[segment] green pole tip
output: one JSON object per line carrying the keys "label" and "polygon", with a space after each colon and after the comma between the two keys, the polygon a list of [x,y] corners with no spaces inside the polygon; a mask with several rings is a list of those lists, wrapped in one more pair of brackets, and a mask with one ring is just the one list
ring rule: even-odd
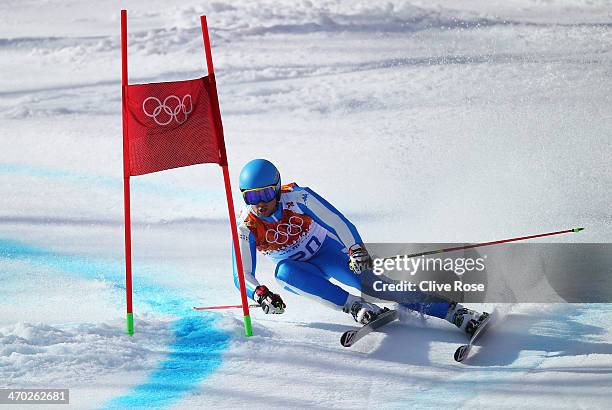
{"label": "green pole tip", "polygon": [[127,313],[127,331],[128,335],[133,336],[134,332],[134,324],[133,313]]}
{"label": "green pole tip", "polygon": [[244,318],[245,333],[246,337],[249,337],[253,335],[252,330],[251,319],[249,315],[245,315]]}
{"label": "green pole tip", "polygon": [[578,232],[584,230],[584,228],[575,228],[571,230],[573,230],[573,232]]}

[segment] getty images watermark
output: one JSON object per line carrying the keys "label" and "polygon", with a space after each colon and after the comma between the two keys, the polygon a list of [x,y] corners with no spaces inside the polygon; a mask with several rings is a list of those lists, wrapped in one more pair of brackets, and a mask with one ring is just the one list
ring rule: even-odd
{"label": "getty images watermark", "polygon": [[609,271],[612,264],[612,244],[606,243],[505,243],[501,245],[476,248],[469,244],[453,243],[365,243],[373,261],[373,269],[360,276],[362,295],[382,302],[387,301],[402,303],[434,303],[442,299],[471,303],[612,303],[612,276]]}
{"label": "getty images watermark", "polygon": [[485,263],[486,255],[479,257],[458,257],[454,258],[446,257],[428,257],[424,256],[412,257],[405,255],[399,255],[389,258],[373,258],[373,275],[380,276],[384,274],[391,276],[406,275],[413,277],[419,274],[441,272],[452,272],[458,276],[455,280],[439,282],[431,277],[424,279],[406,279],[391,281],[386,278],[372,281],[372,289],[376,292],[413,292],[418,291],[431,293],[448,292],[485,292],[485,284],[481,282],[464,282],[460,277],[469,272],[482,272],[486,270]]}

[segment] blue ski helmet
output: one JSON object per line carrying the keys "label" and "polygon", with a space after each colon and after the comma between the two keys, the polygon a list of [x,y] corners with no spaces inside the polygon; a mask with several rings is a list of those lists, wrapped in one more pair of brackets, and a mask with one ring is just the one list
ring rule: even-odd
{"label": "blue ski helmet", "polygon": [[253,189],[269,186],[275,186],[277,193],[280,192],[281,180],[279,171],[270,161],[263,159],[254,159],[247,163],[242,169],[239,179],[239,186],[240,190]]}

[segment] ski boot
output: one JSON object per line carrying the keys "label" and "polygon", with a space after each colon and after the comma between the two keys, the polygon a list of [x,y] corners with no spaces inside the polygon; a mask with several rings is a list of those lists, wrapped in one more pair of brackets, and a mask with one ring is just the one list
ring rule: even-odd
{"label": "ski boot", "polygon": [[456,302],[452,302],[449,307],[448,312],[445,319],[467,333],[467,334],[470,339],[482,321],[490,315],[486,312],[480,313],[474,310],[468,309],[464,307]]}
{"label": "ski boot", "polygon": [[356,297],[350,294],[343,309],[343,311],[352,315],[355,321],[361,324],[366,325],[377,318],[379,314],[389,309],[386,308],[382,308],[374,304],[367,302],[360,298]]}

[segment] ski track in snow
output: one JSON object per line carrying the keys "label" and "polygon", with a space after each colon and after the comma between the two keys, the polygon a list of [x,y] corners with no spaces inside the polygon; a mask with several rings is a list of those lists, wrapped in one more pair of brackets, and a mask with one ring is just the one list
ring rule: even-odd
{"label": "ski track in snow", "polygon": [[[612,343],[597,343],[608,331],[609,322],[595,324],[599,315],[609,315],[612,310],[608,304],[597,304],[572,307],[561,305],[541,311],[536,307],[532,307],[509,313],[484,336],[481,348],[466,361],[466,371],[456,373],[445,379],[444,385],[434,385],[429,389],[419,391],[412,399],[417,403],[428,403],[423,408],[442,408],[455,407],[459,402],[461,408],[489,407],[491,402],[483,400],[478,393],[490,393],[494,396],[502,392],[521,396],[537,393],[542,395],[553,394],[555,381],[569,384],[564,394],[573,399],[561,406],[576,407],[581,401],[572,398],[586,394],[598,396],[596,403],[610,395],[601,390],[612,381],[612,377],[608,375],[595,380],[581,381],[581,374],[603,375],[609,371],[609,366],[600,366],[600,359],[612,353]],[[574,357],[584,355],[581,366],[573,369],[557,365],[557,358]],[[516,408],[522,399],[516,396],[516,400],[496,401],[495,408]],[[540,398],[535,404],[540,407],[549,407],[547,400]],[[572,382],[557,376],[564,372],[572,374]],[[541,381],[537,379],[537,374],[550,373]]]}
{"label": "ski track in snow", "polygon": [[[272,319],[254,311],[255,337],[243,339],[240,313],[193,314],[192,304],[238,302],[229,271],[229,242],[220,173],[209,166],[198,166],[132,179],[136,336],[123,335],[122,195],[118,2],[99,3],[95,14],[88,3],[50,0],[44,3],[7,1],[0,3],[0,49],[3,53],[0,86],[1,150],[0,155],[0,284],[3,288],[0,323],[0,385],[23,387],[71,387],[71,401],[79,407],[244,408],[260,402],[271,408],[304,407],[381,408],[527,407],[609,407],[612,366],[612,305],[519,305],[483,340],[487,342],[464,364],[452,363],[452,353],[463,338],[448,325],[410,315],[348,350],[338,346],[341,332],[353,326],[348,317],[287,294],[288,313]],[[419,1],[347,2],[330,0],[202,2],[187,0],[180,3],[128,1],[130,82],[168,81],[205,75],[199,15],[208,14],[232,177],[246,160],[259,156],[272,158],[289,178],[316,189],[354,220],[367,240],[385,242],[483,241],[562,226],[586,225],[577,241],[609,242],[612,234],[608,135],[612,125],[609,84],[612,49],[610,0]],[[269,262],[257,260],[262,283],[274,283]],[[354,198],[365,187],[371,191],[366,204]]]}

